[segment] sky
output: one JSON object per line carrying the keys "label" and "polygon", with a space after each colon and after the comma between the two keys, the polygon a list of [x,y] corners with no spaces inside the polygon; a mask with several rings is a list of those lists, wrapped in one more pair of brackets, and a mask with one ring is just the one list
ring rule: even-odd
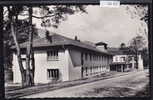
{"label": "sky", "polygon": [[[82,41],[90,41],[96,43],[102,41],[108,44],[109,47],[119,47],[121,43],[123,43],[128,44],[130,40],[138,34],[143,35],[144,35],[144,29],[148,30],[147,29],[147,26],[145,22],[140,20],[140,16],[136,13],[135,15],[136,9],[132,6],[127,5],[123,5],[118,8],[107,8],[101,7],[98,5],[89,5],[88,7],[87,5],[86,11],[89,13],[77,13],[73,15],[69,15],[67,20],[62,22],[57,29],[53,28],[46,28],[50,31],[55,32],[64,36],[74,39],[75,35],[76,36]],[[41,28],[40,25],[40,20],[34,19],[33,21],[36,25],[36,27]],[[127,10],[127,6],[128,8],[130,10]]]}

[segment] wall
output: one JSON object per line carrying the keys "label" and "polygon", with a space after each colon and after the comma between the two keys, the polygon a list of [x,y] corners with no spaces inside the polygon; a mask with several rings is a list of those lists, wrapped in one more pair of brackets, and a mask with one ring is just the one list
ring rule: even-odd
{"label": "wall", "polygon": [[126,57],[124,58],[127,59],[127,55],[117,55],[113,56],[113,62],[125,62],[122,58],[122,57]]}
{"label": "wall", "polygon": [[74,66],[81,66],[81,51],[73,49],[69,49],[68,52],[69,50],[69,55],[68,56],[70,57],[69,60],[70,58]]}
{"label": "wall", "polygon": [[[38,66],[37,70],[36,71],[37,74],[35,78],[36,82],[40,82],[43,83],[41,82],[47,83],[45,82],[50,82],[51,80],[47,78],[47,69],[59,69],[59,80],[63,81],[67,81],[68,80],[67,65],[66,61],[65,52],[61,50],[59,50],[58,55],[59,56],[58,60],[52,61],[54,60],[47,60],[47,55],[46,51],[41,52],[39,51],[38,53],[38,50],[35,54],[36,66]],[[40,78],[41,77],[43,78]]]}
{"label": "wall", "polygon": [[[86,60],[84,56],[84,62],[83,66],[89,67],[94,66],[110,66],[108,65],[112,63],[112,60],[113,58],[107,55],[100,54],[102,55],[97,55],[97,56],[102,56],[100,58],[98,57],[99,58],[96,57],[94,61],[94,58],[92,57],[91,61],[90,58],[89,54]],[[92,56],[96,56],[96,55],[94,55]]]}
{"label": "wall", "polygon": [[[35,56],[35,77],[34,79],[35,83],[46,83],[51,81],[47,78],[47,69],[54,69],[58,68],[59,70],[60,75],[59,80],[64,81],[70,80],[69,79],[68,64],[67,56],[65,55],[65,51],[60,50],[58,54],[59,56],[59,60],[55,61],[47,61],[47,55],[46,51],[35,51],[34,58]],[[13,55],[13,82],[16,83],[21,83],[21,72],[20,74],[19,66],[17,61],[17,57],[14,53]]]}
{"label": "wall", "polygon": [[[113,57],[113,62],[127,62],[128,57],[131,57],[131,59],[128,63],[132,64],[132,69],[136,68],[135,67],[136,60],[135,62],[134,57],[133,55],[116,55],[114,56]],[[139,70],[143,70],[144,69],[143,66],[143,60],[141,56],[142,55],[138,55],[138,68]],[[122,57],[125,57],[126,59],[126,61],[123,61]]]}
{"label": "wall", "polygon": [[40,51],[35,51],[34,58],[35,56],[35,78],[34,76],[35,81],[34,79],[35,83],[44,83],[48,82],[47,77],[47,69],[46,71],[47,67],[47,56],[46,52]]}
{"label": "wall", "polygon": [[13,76],[13,82],[16,83],[21,83],[21,74],[19,68],[18,61],[17,63],[18,59],[17,61],[17,55],[15,54],[13,54],[13,61],[12,62],[13,66],[12,64]]}
{"label": "wall", "polygon": [[69,79],[72,80],[80,79],[81,77],[81,66],[82,68],[81,63],[81,52],[77,50],[71,49],[67,50],[66,51],[67,56],[68,54],[67,58],[68,56],[69,71]]}
{"label": "wall", "polygon": [[[51,81],[51,80],[47,78],[47,69],[59,69],[59,79],[60,81],[64,81],[80,79],[81,77],[81,66],[82,68],[81,61],[81,50],[71,49],[67,49],[65,50],[59,50],[58,55],[59,55],[59,59],[55,61],[48,61],[47,58],[47,52],[45,51],[35,51],[34,58],[35,56],[35,67],[36,65],[35,72],[35,77],[34,79],[35,83],[47,83]],[[112,61],[112,59],[110,56],[106,56],[102,55],[103,57],[103,58],[95,60],[90,60],[90,56],[88,54],[87,60],[85,60],[85,56],[83,56],[84,63],[83,67],[88,67],[88,68],[92,67],[92,73],[99,73],[109,71],[109,65]],[[21,76],[17,60],[17,57],[14,53],[13,58],[13,73],[14,83],[21,83]],[[91,73],[90,69],[88,69],[87,72],[89,74]],[[84,76],[86,72],[84,70]],[[24,57],[26,56],[24,55],[23,55]],[[82,51],[85,52],[87,51]]]}
{"label": "wall", "polygon": [[142,56],[140,55],[138,55],[138,70],[143,70],[144,69]]}
{"label": "wall", "polygon": [[94,75],[110,71],[110,64],[111,64],[113,59],[112,56],[107,55],[100,53],[92,52],[82,51],[83,53],[83,76],[86,77],[91,77],[89,76]]}

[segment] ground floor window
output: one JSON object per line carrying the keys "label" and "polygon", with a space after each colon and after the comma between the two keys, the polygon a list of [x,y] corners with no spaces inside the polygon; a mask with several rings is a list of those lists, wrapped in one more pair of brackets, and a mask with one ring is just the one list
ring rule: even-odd
{"label": "ground floor window", "polygon": [[90,72],[92,75],[92,67],[90,67]]}
{"label": "ground floor window", "polygon": [[59,77],[59,70],[57,69],[47,69],[47,75],[48,79],[58,79]]}

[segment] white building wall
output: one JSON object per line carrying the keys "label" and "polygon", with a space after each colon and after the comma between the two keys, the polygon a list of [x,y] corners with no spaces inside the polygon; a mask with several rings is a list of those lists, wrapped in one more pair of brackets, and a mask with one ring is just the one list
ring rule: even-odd
{"label": "white building wall", "polygon": [[114,56],[113,57],[113,62],[125,62],[122,57],[126,57],[124,58],[127,59],[127,55],[116,55]]}
{"label": "white building wall", "polygon": [[13,64],[12,68],[13,72],[13,83],[21,83],[21,74],[18,63],[17,64],[18,59],[17,61],[17,55],[15,54],[13,54],[13,60],[12,64]]}
{"label": "white building wall", "polygon": [[47,66],[46,68],[47,62],[47,56],[46,52],[41,51],[37,51],[37,53],[36,51],[34,55],[35,59],[35,75],[34,79],[35,83],[46,83],[48,81],[47,78]]}
{"label": "white building wall", "polygon": [[[51,81],[47,76],[47,69],[59,69],[59,80],[62,81],[67,81],[71,80],[80,79],[81,77],[81,66],[82,68],[81,61],[81,51],[72,49],[67,49],[65,50],[59,50],[58,55],[58,60],[50,61],[47,60],[47,51],[35,51],[34,58],[35,56],[35,75],[34,79],[35,83],[47,83]],[[90,60],[90,57],[89,54],[87,60],[84,59],[84,63],[83,67],[95,67],[92,70],[92,72],[100,72],[100,70],[104,72],[108,69],[105,68],[109,66],[109,64],[106,64],[106,57],[102,57],[101,59],[97,60]],[[13,73],[14,83],[21,83],[21,74],[19,69],[18,60],[17,62],[17,57],[14,53],[13,58]],[[91,70],[89,68],[87,71],[88,74],[91,74]],[[101,68],[96,67],[99,66],[105,66]]]}
{"label": "white building wall", "polygon": [[[60,80],[63,81],[68,81],[69,79],[68,63],[68,54],[67,52],[69,51],[64,51],[60,50],[58,56],[59,54],[59,60],[55,61],[47,61],[47,52],[45,51],[35,51],[34,58],[35,56],[35,75],[34,79],[35,83],[47,83],[51,81],[47,78],[47,69],[59,69],[60,76]],[[14,53],[13,58],[13,82],[16,83],[21,83],[21,74],[19,69],[18,60],[17,62],[17,57]]]}
{"label": "white building wall", "polygon": [[62,56],[60,56],[61,62],[60,61],[61,68],[62,72],[61,70],[62,74],[62,81],[68,81],[69,79],[69,60],[67,59],[69,59],[68,55],[69,57],[69,52],[67,48],[64,52],[64,54],[62,53],[58,54]]}
{"label": "white building wall", "polygon": [[[128,62],[132,64],[132,69],[136,68],[135,67],[136,60],[135,62],[134,57],[135,56],[130,55],[116,55],[114,56],[113,57],[113,62],[124,62],[122,58],[123,57],[125,57],[125,59],[128,59],[128,56],[129,56],[133,57],[130,59],[132,60]],[[142,55],[138,55],[138,68],[139,70],[143,70],[144,69],[143,66],[143,60],[141,56]],[[126,62],[126,61],[125,60],[125,62]]]}
{"label": "white building wall", "polygon": [[144,69],[143,64],[143,60],[140,54],[138,57],[138,70],[143,70]]}
{"label": "white building wall", "polygon": [[[21,74],[18,62],[18,60],[17,56],[14,52],[13,57],[13,61],[12,62],[13,66],[12,64],[13,76],[13,82],[16,83],[21,83],[22,79],[21,78]],[[25,70],[26,66],[26,62],[24,61],[22,63]],[[21,58],[26,58],[26,55],[21,55]]]}

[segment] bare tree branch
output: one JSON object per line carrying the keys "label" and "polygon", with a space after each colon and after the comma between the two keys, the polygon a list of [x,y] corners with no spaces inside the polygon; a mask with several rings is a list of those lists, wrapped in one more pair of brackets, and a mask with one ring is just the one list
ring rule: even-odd
{"label": "bare tree branch", "polygon": [[[39,16],[32,15],[33,18],[41,19],[51,17],[55,16],[56,15],[51,15]],[[19,14],[22,16],[28,16],[28,14]]]}

